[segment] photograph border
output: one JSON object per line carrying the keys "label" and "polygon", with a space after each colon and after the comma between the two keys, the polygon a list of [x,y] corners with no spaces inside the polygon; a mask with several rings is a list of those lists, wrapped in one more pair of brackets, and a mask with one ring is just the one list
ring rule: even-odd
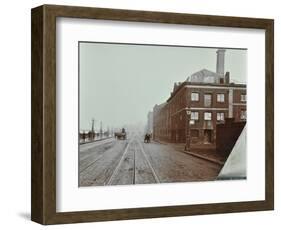
{"label": "photograph border", "polygon": [[[101,221],[133,219],[165,217],[209,214],[269,210],[274,210],[274,20],[270,19],[202,15],[160,12],[140,11],[113,9],[67,6],[50,5],[44,5],[32,9],[31,14],[31,82],[32,86],[31,95],[32,106],[31,111],[32,129],[31,174],[31,220],[43,224],[56,224]],[[208,204],[184,205],[155,207],[101,210],[94,211],[56,212],[56,86],[56,17],[110,20],[137,22],[160,23],[205,26],[230,27],[254,29],[265,29],[265,89],[266,93],[265,104],[266,111],[265,116],[265,200],[260,201],[235,202]]]}

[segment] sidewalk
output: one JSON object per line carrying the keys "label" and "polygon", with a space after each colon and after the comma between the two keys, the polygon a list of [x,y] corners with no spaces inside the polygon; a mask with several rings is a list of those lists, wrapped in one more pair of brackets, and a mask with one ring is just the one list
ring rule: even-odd
{"label": "sidewalk", "polygon": [[178,151],[183,152],[190,155],[215,163],[220,165],[224,165],[225,161],[226,161],[227,157],[220,155],[217,153],[215,148],[193,148],[189,151],[185,151],[185,144],[183,143],[170,143],[162,141],[157,140],[153,140],[157,143],[171,146],[173,148]]}
{"label": "sidewalk", "polygon": [[113,138],[112,135],[111,137],[107,137],[95,140],[90,141],[80,142],[79,145],[88,144],[88,143],[92,143],[100,141],[109,139]]}

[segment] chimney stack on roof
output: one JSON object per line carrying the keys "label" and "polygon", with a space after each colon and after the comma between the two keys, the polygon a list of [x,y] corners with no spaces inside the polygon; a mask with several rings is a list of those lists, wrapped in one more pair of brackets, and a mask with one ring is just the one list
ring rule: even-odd
{"label": "chimney stack on roof", "polygon": [[224,65],[225,53],[225,49],[219,49],[216,51],[217,55],[216,71],[217,75],[218,74],[222,77],[224,77]]}
{"label": "chimney stack on roof", "polygon": [[230,72],[227,71],[225,75],[225,84],[230,84]]}

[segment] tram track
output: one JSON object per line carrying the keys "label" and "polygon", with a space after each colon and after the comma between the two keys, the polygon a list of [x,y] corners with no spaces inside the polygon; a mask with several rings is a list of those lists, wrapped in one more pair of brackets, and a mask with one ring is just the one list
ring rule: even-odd
{"label": "tram track", "polygon": [[[148,144],[144,144],[140,136],[131,136],[125,141],[117,141],[111,148],[107,149],[108,142],[98,150],[100,152],[90,153],[86,160],[80,161],[79,170],[79,185],[82,186],[119,185],[140,184],[147,184],[180,181],[201,181],[206,178],[209,180],[213,180],[217,175],[219,171],[219,167],[215,164],[208,164],[197,158],[173,149],[168,146],[161,145],[154,143]],[[106,152],[101,152],[103,148]]]}
{"label": "tram track", "polygon": [[[143,146],[138,138],[134,136],[129,139],[126,145],[124,150],[120,154],[118,158],[116,158],[117,164],[115,162],[114,170],[111,169],[109,173],[105,178],[103,185],[128,184],[148,183],[148,181],[154,181],[154,183],[160,183],[160,180],[146,152],[145,151]],[[88,169],[93,170],[98,165],[100,161],[102,166],[104,159],[103,161],[104,154],[94,158],[92,162],[82,168],[78,169],[80,173],[84,173],[84,175],[89,175]],[[95,178],[100,178],[99,176]],[[107,153],[107,157],[109,156]]]}
{"label": "tram track", "polygon": [[[119,160],[113,172],[106,183],[103,184],[106,185],[111,185],[115,184],[116,180],[120,180],[122,174],[119,173],[123,173],[123,176],[127,175],[127,176],[131,177],[131,184],[137,184],[138,179],[136,178],[139,176],[137,166],[138,162],[137,161],[137,157],[141,157],[143,162],[146,162],[147,168],[145,173],[149,173],[156,183],[160,183],[160,180],[147,155],[142,145],[138,139],[134,137],[133,137],[128,144],[122,155]],[[126,163],[128,168],[124,172],[124,165],[126,165]],[[129,161],[130,163],[128,163],[128,159]]]}
{"label": "tram track", "polygon": [[133,139],[131,140],[130,140],[121,157],[118,163],[113,172],[106,183],[104,184],[107,185],[112,185],[112,183],[118,172],[127,153],[130,145],[131,145]]}
{"label": "tram track", "polygon": [[142,145],[138,139],[137,141],[140,147],[142,153],[152,173],[156,183],[160,183],[160,180],[157,174],[148,158],[147,154],[146,154]]}
{"label": "tram track", "polygon": [[136,184],[136,150],[134,150],[133,157],[133,173],[132,180],[132,184]]}
{"label": "tram track", "polygon": [[88,165],[81,170],[79,170],[79,173],[82,173],[83,172],[94,164],[104,156],[105,155],[101,155],[98,157]]}

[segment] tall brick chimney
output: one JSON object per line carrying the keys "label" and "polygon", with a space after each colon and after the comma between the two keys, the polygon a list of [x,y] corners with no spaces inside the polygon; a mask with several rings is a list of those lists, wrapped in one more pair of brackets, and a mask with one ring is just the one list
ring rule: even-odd
{"label": "tall brick chimney", "polygon": [[219,49],[216,51],[217,55],[216,71],[216,73],[220,75],[221,78],[225,77],[224,76],[224,65],[225,53],[225,49]]}

